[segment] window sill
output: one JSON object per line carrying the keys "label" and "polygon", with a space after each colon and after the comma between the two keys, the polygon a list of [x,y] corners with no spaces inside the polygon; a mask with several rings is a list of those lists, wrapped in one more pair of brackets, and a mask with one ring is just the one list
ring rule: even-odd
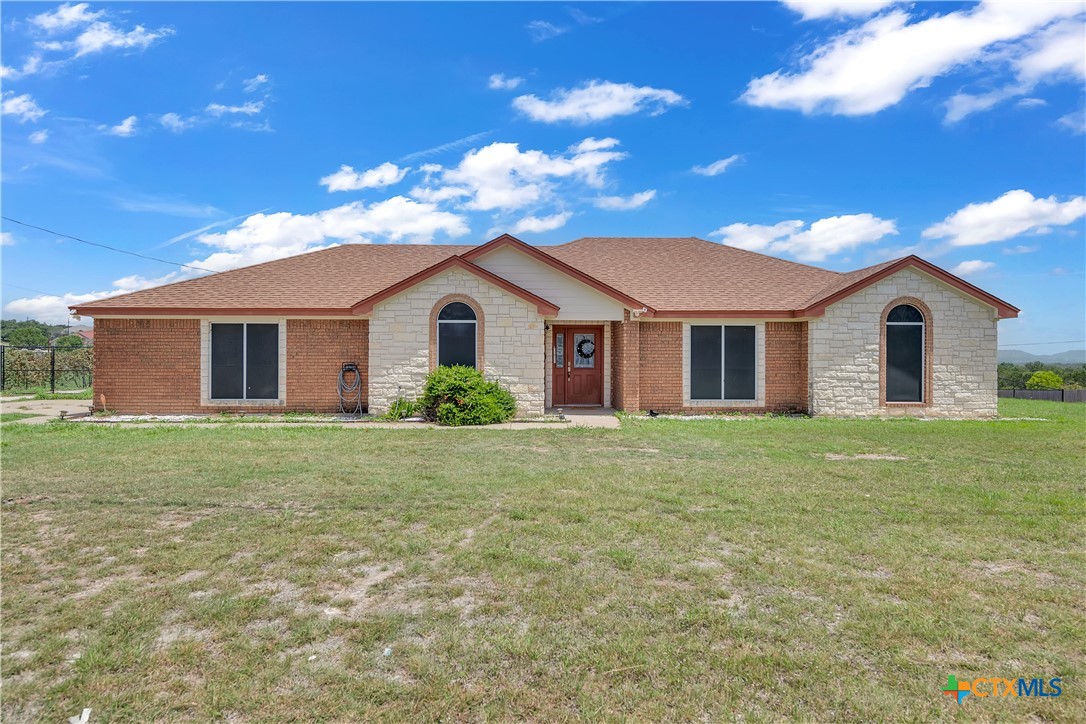
{"label": "window sill", "polygon": [[888,407],[924,407],[931,406],[926,402],[912,402],[890,401],[884,401],[881,405]]}
{"label": "window sill", "polygon": [[215,407],[280,407],[285,406],[285,400],[279,399],[262,399],[258,400],[252,399],[206,399],[201,402],[202,406]]}
{"label": "window sill", "polygon": [[708,400],[700,399],[688,399],[684,401],[684,405],[688,407],[761,407],[765,403],[756,399],[741,399],[743,400],[729,399]]}

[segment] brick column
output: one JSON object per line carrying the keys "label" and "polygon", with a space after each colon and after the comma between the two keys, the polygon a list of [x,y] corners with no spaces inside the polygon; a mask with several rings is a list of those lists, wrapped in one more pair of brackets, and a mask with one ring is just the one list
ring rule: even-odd
{"label": "brick column", "polygon": [[640,408],[640,322],[631,318],[627,309],[624,313],[624,322],[612,322],[612,404],[615,409],[630,412],[637,412]]}

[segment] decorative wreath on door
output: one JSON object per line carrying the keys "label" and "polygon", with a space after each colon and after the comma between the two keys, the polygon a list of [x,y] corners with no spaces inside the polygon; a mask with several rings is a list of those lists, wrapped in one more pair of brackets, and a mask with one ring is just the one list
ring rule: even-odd
{"label": "decorative wreath on door", "polygon": [[576,346],[576,351],[579,357],[586,359],[591,359],[594,355],[594,350],[595,346],[593,341],[591,339],[585,338],[579,341]]}

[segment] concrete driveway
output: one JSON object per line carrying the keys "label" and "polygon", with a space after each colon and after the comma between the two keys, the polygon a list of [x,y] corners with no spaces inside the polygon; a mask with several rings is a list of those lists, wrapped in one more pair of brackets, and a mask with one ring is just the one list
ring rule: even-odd
{"label": "concrete driveway", "polygon": [[79,399],[61,400],[36,400],[29,397],[23,398],[0,398],[0,413],[18,413],[33,414],[37,416],[22,419],[17,422],[32,424],[42,424],[58,418],[63,414],[69,415],[88,412],[92,401]]}

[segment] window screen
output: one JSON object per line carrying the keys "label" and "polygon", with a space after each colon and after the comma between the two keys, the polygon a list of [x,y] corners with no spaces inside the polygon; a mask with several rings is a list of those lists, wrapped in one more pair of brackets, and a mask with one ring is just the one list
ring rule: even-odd
{"label": "window screen", "polygon": [[228,400],[241,399],[278,399],[278,324],[243,324],[239,323],[221,324],[211,324],[211,398]]}
{"label": "window screen", "polygon": [[731,400],[755,400],[755,326],[724,326],[724,354],[725,358],[724,373],[724,398]]}
{"label": "window screen", "polygon": [[924,328],[922,324],[888,324],[886,330],[886,401],[891,402],[922,402],[923,354],[923,340]]}
{"label": "window screen", "polygon": [[248,324],[246,331],[246,399],[276,399],[278,395],[278,324]]}
{"label": "window screen", "polygon": [[472,367],[476,367],[476,351],[475,346],[476,322],[438,322],[438,365],[443,366],[462,365]]}
{"label": "window screen", "polygon": [[690,394],[692,399],[716,400],[721,399],[722,381],[722,367],[721,326],[692,325],[690,328],[691,344]]}
{"label": "window screen", "polygon": [[244,369],[243,362],[244,324],[211,324],[211,397],[217,399],[240,399],[244,397]]}

